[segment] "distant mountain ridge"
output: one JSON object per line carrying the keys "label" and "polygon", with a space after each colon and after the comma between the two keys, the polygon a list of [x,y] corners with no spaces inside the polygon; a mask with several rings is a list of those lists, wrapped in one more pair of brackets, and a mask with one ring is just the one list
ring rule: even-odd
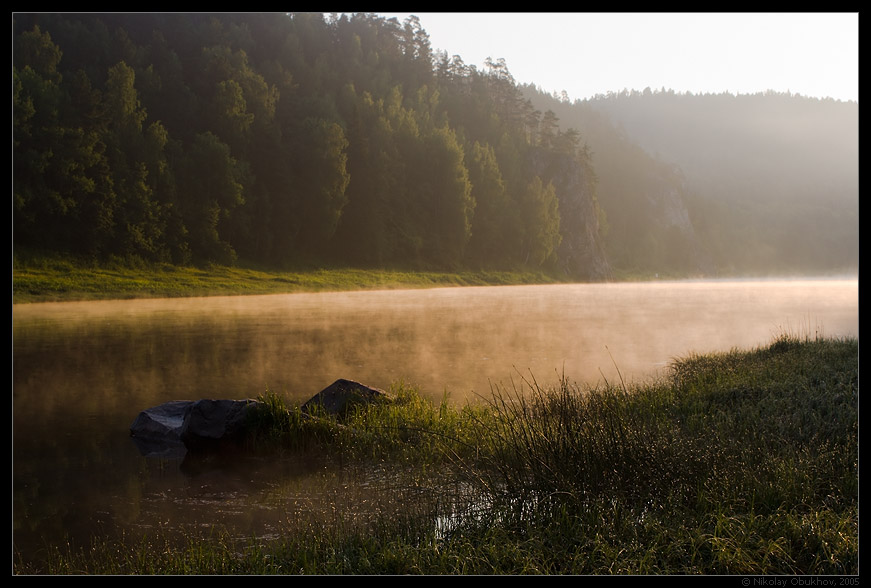
{"label": "distant mountain ridge", "polygon": [[[621,229],[632,228],[632,209],[639,206],[641,186],[672,167],[671,186],[683,201],[699,243],[699,268],[705,267],[704,256],[716,271],[726,273],[822,273],[858,270],[858,103],[770,92],[748,95],[715,94],[697,95],[661,91],[625,92],[569,103],[526,87],[525,91],[539,108],[551,108],[565,125],[579,129],[593,153],[593,163],[599,175],[599,199],[612,224]],[[609,253],[623,258],[632,254],[621,235],[609,235]]]}

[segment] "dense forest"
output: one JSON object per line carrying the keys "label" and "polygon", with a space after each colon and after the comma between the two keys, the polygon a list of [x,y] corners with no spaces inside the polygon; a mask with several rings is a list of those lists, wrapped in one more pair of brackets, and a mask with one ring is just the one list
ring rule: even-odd
{"label": "dense forest", "polygon": [[[370,14],[39,14],[13,15],[13,247],[19,250],[184,264],[256,264],[277,268],[322,263],[438,269],[479,268],[541,268],[585,280],[609,279],[615,270],[703,275],[789,266],[802,271],[858,266],[858,187],[852,184],[852,161],[832,172],[844,182],[797,194],[799,207],[746,188],[757,177],[713,178],[680,151],[644,141],[661,131],[632,122],[595,101],[570,103],[516,83],[503,59],[488,60],[481,70],[432,47],[422,23],[413,16],[402,23]],[[782,196],[795,182],[773,185],[767,176],[753,186]],[[809,209],[818,211],[813,232],[804,230]],[[798,168],[784,171],[808,190]]]}

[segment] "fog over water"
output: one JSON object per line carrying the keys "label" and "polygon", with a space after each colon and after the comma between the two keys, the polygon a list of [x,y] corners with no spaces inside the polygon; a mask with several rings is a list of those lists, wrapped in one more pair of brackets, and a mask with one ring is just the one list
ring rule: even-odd
{"label": "fog over water", "polygon": [[[357,379],[382,388],[400,380],[419,385],[424,393],[440,398],[446,390],[456,401],[522,374],[547,381],[563,370],[568,379],[588,384],[616,376],[616,366],[625,378],[646,379],[673,359],[689,354],[763,345],[781,333],[858,336],[858,286],[857,282],[805,281],[690,282],[465,288],[333,293],[25,305],[14,309],[16,365],[28,356],[64,354],[51,364],[27,365],[15,378],[61,379],[67,388],[82,382],[89,396],[102,389],[107,398],[122,395],[146,404],[181,398],[255,396],[269,389],[301,402],[338,378]],[[842,285],[836,292],[829,292],[833,283]]]}

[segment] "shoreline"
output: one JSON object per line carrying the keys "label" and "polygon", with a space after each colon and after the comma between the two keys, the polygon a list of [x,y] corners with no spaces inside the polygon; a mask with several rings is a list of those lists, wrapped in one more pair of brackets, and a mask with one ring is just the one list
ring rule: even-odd
{"label": "shoreline", "polygon": [[576,283],[645,283],[783,280],[858,280],[857,273],[833,272],[827,275],[803,275],[787,271],[780,275],[755,275],[728,276],[628,275],[605,281],[586,281],[552,272],[527,270],[468,270],[448,271],[337,267],[290,270],[263,269],[225,266],[187,267],[159,264],[145,266],[89,265],[63,260],[41,260],[13,264],[12,285],[13,305],[32,303],[230,296],[456,287],[567,284]]}

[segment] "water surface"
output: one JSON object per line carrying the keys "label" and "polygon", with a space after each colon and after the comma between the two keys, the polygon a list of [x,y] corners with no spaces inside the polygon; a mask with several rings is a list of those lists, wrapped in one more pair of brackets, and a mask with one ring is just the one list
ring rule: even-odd
{"label": "water surface", "polygon": [[24,552],[93,533],[226,524],[244,534],[271,534],[284,522],[298,518],[316,502],[349,509],[351,503],[334,495],[345,473],[326,472],[315,462],[250,463],[232,470],[186,472],[176,463],[142,458],[129,438],[129,427],[140,410],[169,400],[255,397],[269,388],[293,402],[303,402],[338,378],[354,379],[383,389],[400,380],[418,385],[426,396],[461,403],[488,395],[492,385],[510,385],[524,377],[548,384],[563,374],[570,380],[586,383],[655,378],[677,356],[765,345],[780,334],[858,336],[858,282],[854,280],[767,280],[462,288],[103,302],[44,303],[13,306],[13,528],[16,547]]}

